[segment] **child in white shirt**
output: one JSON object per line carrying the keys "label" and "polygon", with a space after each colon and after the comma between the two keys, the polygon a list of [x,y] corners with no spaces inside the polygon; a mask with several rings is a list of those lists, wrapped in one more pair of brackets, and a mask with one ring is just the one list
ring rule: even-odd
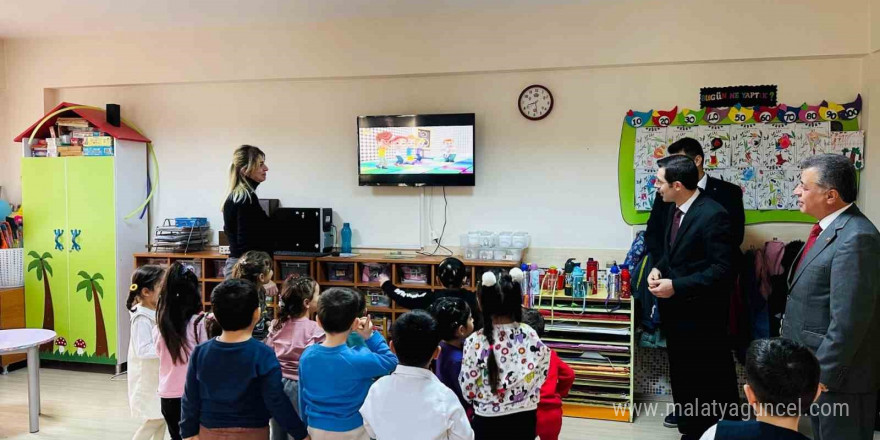
{"label": "child in white shirt", "polygon": [[441,382],[428,368],[432,360],[437,358],[440,352],[440,333],[434,318],[426,312],[418,310],[403,314],[393,323],[391,348],[398,357],[399,365],[391,375],[380,378],[370,389],[360,411],[364,421],[364,427],[371,438],[387,440],[473,440],[474,434],[465,411],[454,392]]}
{"label": "child in white shirt", "polygon": [[138,268],[132,276],[132,282],[126,305],[131,314],[130,323],[130,340],[128,352],[128,395],[132,417],[142,420],[142,424],[133,436],[133,440],[159,440],[163,438],[166,427],[160,408],[160,399],[157,393],[159,364],[153,337],[153,330],[156,325],[156,310],[158,299],[158,286],[164,274],[164,268],[154,265],[146,265]]}

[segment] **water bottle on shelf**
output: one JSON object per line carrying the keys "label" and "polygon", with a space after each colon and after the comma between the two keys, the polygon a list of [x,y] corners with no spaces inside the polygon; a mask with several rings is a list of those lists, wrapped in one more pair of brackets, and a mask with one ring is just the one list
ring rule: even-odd
{"label": "water bottle on shelf", "polygon": [[534,307],[535,299],[537,297],[540,295],[540,271],[536,263],[531,263],[529,266],[529,281],[530,303],[530,307]]}
{"label": "water bottle on shelf", "polygon": [[531,307],[530,304],[531,304],[529,287],[530,281],[529,269],[529,265],[523,262],[520,267],[523,272],[523,278],[520,283],[521,287],[522,299],[523,297],[522,305],[525,307]]}
{"label": "water bottle on shelf", "polygon": [[620,292],[620,298],[627,299],[631,297],[631,276],[627,265],[621,265],[620,268],[621,269],[620,280],[621,285]]}
{"label": "water bottle on shelf", "polygon": [[571,276],[571,282],[572,296],[575,298],[584,298],[587,294],[585,289],[586,289],[584,281],[585,273],[583,269],[579,265],[574,267]]}
{"label": "water bottle on shelf", "polygon": [[608,274],[607,285],[608,298],[613,299],[619,299],[620,295],[621,277],[620,270],[615,261],[614,260]]}
{"label": "water bottle on shelf", "polygon": [[598,261],[594,260],[593,258],[589,258],[586,264],[586,275],[587,279],[592,291],[587,293],[589,295],[598,295]]}
{"label": "water bottle on shelf", "polygon": [[343,226],[341,233],[342,242],[341,249],[341,253],[347,254],[352,252],[351,242],[352,232],[350,226],[350,224],[346,222]]}

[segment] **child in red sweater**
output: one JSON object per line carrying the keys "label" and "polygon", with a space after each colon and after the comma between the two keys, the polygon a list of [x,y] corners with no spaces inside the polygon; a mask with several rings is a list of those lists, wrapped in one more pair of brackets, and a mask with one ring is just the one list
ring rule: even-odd
{"label": "child in red sweater", "polygon": [[[573,370],[559,358],[555,351],[551,350],[550,365],[546,380],[541,389],[541,394],[537,412],[537,436],[542,440],[557,440],[562,429],[562,398],[567,396],[575,379]],[[523,322],[533,328],[540,337],[544,335],[544,319],[537,310],[523,308]]]}

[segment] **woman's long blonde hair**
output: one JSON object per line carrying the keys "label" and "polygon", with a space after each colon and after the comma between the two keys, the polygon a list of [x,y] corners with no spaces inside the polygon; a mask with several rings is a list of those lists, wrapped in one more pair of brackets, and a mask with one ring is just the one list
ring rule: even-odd
{"label": "woman's long blonde hair", "polygon": [[257,147],[249,145],[243,145],[235,150],[232,162],[229,169],[229,182],[227,194],[227,200],[231,194],[233,203],[239,203],[247,199],[249,202],[254,189],[245,177],[251,174],[259,165],[259,159],[265,160],[265,154]]}

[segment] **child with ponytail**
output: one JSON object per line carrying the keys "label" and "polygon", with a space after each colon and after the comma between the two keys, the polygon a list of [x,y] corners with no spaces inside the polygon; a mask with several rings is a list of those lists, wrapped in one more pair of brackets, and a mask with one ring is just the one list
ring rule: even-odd
{"label": "child with ponytail", "polygon": [[258,286],[258,291],[260,302],[260,317],[253,330],[253,337],[260,341],[264,341],[268,335],[270,321],[266,304],[267,291],[264,286],[273,282],[273,262],[271,257],[268,253],[260,251],[248,251],[243,254],[233,267],[231,273],[231,278],[236,279],[244,279],[252,282]]}
{"label": "child with ponytail", "polygon": [[157,309],[157,329],[153,331],[156,344],[156,352],[159,358],[158,393],[163,414],[172,440],[181,440],[180,428],[181,406],[181,399],[183,395],[190,355],[196,345],[207,340],[200,282],[194,273],[179,262],[173,262],[169,268],[161,287]]}
{"label": "child with ponytail", "polygon": [[466,338],[459,380],[465,400],[473,404],[475,414],[473,424],[476,440],[495,438],[534,440],[536,429],[536,412],[540,396],[540,388],[546,379],[549,367],[550,351],[541,341],[533,329],[522,322],[522,294],[520,286],[523,276],[521,269],[515,268],[499,279],[491,270],[483,273],[478,293],[483,317],[483,327]]}
{"label": "child with ponytail", "polygon": [[[322,343],[326,337],[323,329],[314,321],[309,319],[310,313],[317,312],[317,303],[320,290],[318,283],[310,277],[291,278],[285,280],[281,290],[278,317],[271,324],[266,344],[273,349],[281,367],[282,384],[285,395],[290,399],[295,411],[299,414],[298,386],[300,359],[304,350],[309,346]],[[287,440],[287,433],[274,418],[270,422],[271,440]]]}
{"label": "child with ponytail", "polygon": [[156,310],[159,296],[158,287],[164,273],[162,266],[146,265],[137,268],[133,275],[126,306],[130,313],[130,339],[128,351],[128,395],[132,417],[140,419],[142,424],[131,439],[136,440],[159,440],[163,438],[166,427],[161,411],[159,398],[157,395],[159,363],[153,333],[156,326]]}

